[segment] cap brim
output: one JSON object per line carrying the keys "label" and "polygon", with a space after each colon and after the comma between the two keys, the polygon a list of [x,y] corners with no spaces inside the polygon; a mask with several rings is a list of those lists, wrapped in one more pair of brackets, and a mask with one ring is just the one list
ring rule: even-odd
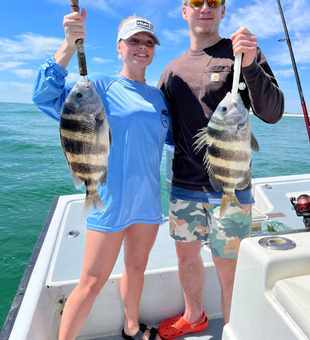
{"label": "cap brim", "polygon": [[146,29],[140,28],[139,29],[133,30],[130,31],[124,34],[119,40],[123,39],[124,40],[125,40],[138,33],[143,32],[147,33],[154,38],[155,42],[157,45],[161,45],[161,44],[157,36],[153,33]]}

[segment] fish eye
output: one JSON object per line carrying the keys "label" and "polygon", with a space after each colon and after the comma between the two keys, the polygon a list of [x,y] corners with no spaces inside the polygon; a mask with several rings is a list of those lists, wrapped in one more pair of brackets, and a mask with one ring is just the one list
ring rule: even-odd
{"label": "fish eye", "polygon": [[82,97],[82,94],[81,93],[77,93],[77,97],[80,98]]}
{"label": "fish eye", "polygon": [[227,111],[227,107],[223,106],[225,107],[222,107],[222,112],[226,112]]}
{"label": "fish eye", "polygon": [[245,129],[246,127],[247,126],[243,124],[239,124],[237,127],[237,130],[241,131]]}

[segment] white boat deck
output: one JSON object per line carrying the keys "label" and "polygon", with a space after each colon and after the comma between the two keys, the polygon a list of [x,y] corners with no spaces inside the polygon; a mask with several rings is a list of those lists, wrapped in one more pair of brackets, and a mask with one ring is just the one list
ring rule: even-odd
{"label": "white boat deck", "polygon": [[[85,222],[81,221],[81,212],[83,204],[84,195],[69,196],[64,213],[65,217],[59,231],[60,238],[54,254],[47,278],[47,285],[51,286],[60,285],[64,282],[72,281],[77,282],[80,276],[81,272],[83,257],[85,237],[86,233]],[[302,176],[287,177],[267,178],[254,180],[253,185],[253,192],[256,202],[255,207],[262,212],[271,220],[279,220],[285,223],[294,229],[303,229],[304,225],[301,217],[297,217],[290,200],[291,195],[297,197],[302,194],[310,193],[310,181],[309,176]],[[150,255],[147,267],[147,273],[155,273],[168,271],[172,269],[177,273],[177,258],[175,252],[175,247],[173,239],[169,235],[169,228],[167,219],[165,217],[163,222],[160,226],[158,236]],[[220,340],[222,335],[223,320],[219,313],[211,313],[210,325],[206,331],[200,334],[188,334],[183,338],[199,338],[202,336],[206,339]],[[115,277],[120,278],[124,268],[123,263],[123,248],[122,248],[112,273],[111,278]],[[213,266],[211,253],[208,247],[203,246],[201,253],[204,263]],[[113,333],[112,334],[95,338],[96,339],[114,340],[121,339],[121,335]],[[79,231],[79,236],[71,238],[66,236],[73,231]],[[152,326],[158,326],[158,317]],[[161,319],[168,317],[164,312]],[[83,336],[78,339],[92,339]],[[207,298],[204,304],[208,304]],[[185,304],[182,299],[181,305]]]}
{"label": "white boat deck", "polygon": [[[84,195],[75,195],[66,203],[67,205],[65,212],[66,216],[59,232],[61,234],[53,260],[51,271],[50,270],[48,281],[53,282],[67,281],[74,280],[78,280],[81,274],[85,244],[86,230],[86,222],[81,220],[81,213],[84,202]],[[152,270],[177,267],[177,258],[175,254],[175,248],[174,241],[169,235],[169,227],[167,218],[163,218],[163,222],[160,226],[158,235],[148,261],[147,270]],[[124,256],[122,247],[119,256],[112,272],[112,275],[122,274],[124,268],[123,261]],[[212,261],[211,257],[211,253],[207,248],[201,252],[204,263]],[[66,236],[73,231],[79,231],[79,236],[71,238]]]}
{"label": "white boat deck", "polygon": [[[81,220],[81,211],[84,200],[84,195],[72,195],[67,204],[65,212],[66,217],[60,231],[61,236],[59,239],[58,248],[55,252],[56,256],[53,260],[53,269],[48,280],[52,282],[76,280],[80,277],[83,260],[84,246],[86,231],[86,222]],[[289,198],[293,196],[297,197],[302,194],[308,193],[310,196],[310,180],[308,175],[299,175],[301,176],[287,177],[267,178],[254,180],[253,191],[254,197],[256,201],[255,206],[271,220],[280,220],[289,226],[294,229],[301,229],[305,227],[301,217],[297,217]],[[153,270],[166,268],[177,267],[177,259],[175,253],[175,247],[173,239],[169,235],[169,226],[166,218],[164,218],[164,223],[160,225],[158,236],[152,249],[147,267],[147,270]],[[113,270],[112,275],[121,274],[124,268],[123,263],[123,247]],[[211,253],[204,246],[201,253],[204,263],[212,261]],[[71,238],[66,236],[73,231],[78,231],[80,236]]]}
{"label": "white boat deck", "polygon": [[[22,299],[18,291],[16,298],[22,301],[13,329],[9,330],[10,326],[6,327],[8,336],[4,340],[57,340],[63,305],[63,301],[66,300],[78,282],[81,273],[86,232],[86,222],[81,220],[81,212],[84,198],[84,194],[59,197],[54,213],[47,218],[48,224],[42,229],[47,230],[46,235],[40,236],[42,246],[41,250],[35,248],[35,252],[39,253],[38,257],[30,261],[34,268],[32,272],[28,273],[27,283],[23,283],[22,288],[25,293]],[[139,322],[155,327],[164,319],[181,314],[184,310],[184,300],[178,276],[176,255],[174,241],[169,235],[169,228],[167,218],[160,226],[158,236],[150,255],[145,276],[145,282],[139,310]],[[310,174],[304,175],[257,179],[253,181],[253,194],[256,202],[255,206],[257,210],[254,217],[256,226],[266,219],[282,221],[292,228],[305,230],[302,217],[297,216],[290,201],[291,196],[297,197],[302,194],[310,194]],[[81,331],[77,340],[121,340],[121,331],[123,327],[124,317],[123,306],[120,294],[120,282],[123,270],[123,248],[120,254],[110,277],[96,300],[88,318]],[[200,338],[207,340],[222,340],[223,324],[220,293],[220,288],[210,250],[207,245],[203,245],[201,252],[205,269],[205,284],[203,290],[203,307],[209,319],[209,326],[205,332],[196,334],[190,333],[179,339]],[[78,231],[78,237],[68,237]],[[28,311],[31,305],[32,311]]]}
{"label": "white boat deck", "polygon": [[270,220],[280,220],[289,226],[293,229],[302,229],[305,227],[302,217],[298,217],[290,201],[290,197],[295,197],[296,199],[299,195],[306,194],[310,195],[310,180],[309,175],[297,175],[293,176],[289,176],[273,177],[253,180],[253,194],[255,201],[255,207],[257,208],[268,216]]}
{"label": "white boat deck", "polygon": [[[69,196],[62,196],[55,212],[59,217],[61,221],[57,238],[58,239],[52,256],[51,262],[47,276],[46,285],[53,296],[55,296],[55,300],[59,299],[57,289],[66,285],[71,286],[70,291],[78,281],[81,274],[86,232],[86,222],[81,220],[81,213],[84,202],[84,195],[71,195]],[[166,273],[174,277],[165,281],[174,285],[173,281],[178,281],[177,268],[177,260],[174,241],[169,235],[169,227],[167,218],[163,217],[163,222],[160,226],[157,238],[150,254],[147,267],[144,294],[141,301],[142,307],[142,322],[146,323],[150,326],[158,326],[158,322],[170,316],[175,316],[182,312],[184,303],[181,293],[179,282],[176,287],[169,287],[177,292],[179,302],[177,304],[176,309],[172,306],[172,314],[167,314],[167,306],[163,306],[164,311],[162,317],[155,318],[155,323],[147,323],[143,317],[143,309],[143,305],[148,305],[144,308],[149,308],[153,303],[144,303],[148,298],[148,289],[154,289],[153,283],[148,281],[149,275],[153,275],[157,278]],[[198,334],[188,334],[180,339],[191,338],[204,336],[205,339],[220,340],[222,335],[223,321],[220,310],[220,304],[216,315],[209,315],[209,325],[206,331]],[[112,282],[118,286],[124,268],[123,261],[124,256],[122,247],[118,258],[111,275],[110,279],[104,288],[101,295],[107,295],[111,293]],[[122,339],[119,329],[118,334],[113,331],[98,337],[89,337],[82,335],[77,339],[81,340],[98,339],[113,340]],[[209,264],[214,268],[211,253],[208,247],[202,247],[201,255],[205,264]],[[108,302],[109,308],[122,308],[119,299],[117,295],[117,300],[112,303]],[[75,232],[79,232],[77,237],[67,237]],[[95,304],[94,310],[99,309]],[[65,292],[65,298],[69,295]],[[157,314],[160,314],[160,310],[157,310]],[[151,300],[155,296],[150,296]],[[147,313],[152,314],[152,310]],[[157,291],[156,295],[161,293]],[[123,314],[120,319],[123,320]]]}
{"label": "white boat deck", "polygon": [[[197,334],[191,333],[189,333],[177,339],[181,340],[185,340],[188,339],[197,340],[201,339],[206,340],[221,340],[222,336],[222,330],[224,325],[223,318],[216,318],[218,319],[213,319],[209,320],[209,324],[207,329],[204,331]],[[117,335],[113,336],[107,336],[89,339],[86,340],[123,340],[122,336],[120,335]]]}

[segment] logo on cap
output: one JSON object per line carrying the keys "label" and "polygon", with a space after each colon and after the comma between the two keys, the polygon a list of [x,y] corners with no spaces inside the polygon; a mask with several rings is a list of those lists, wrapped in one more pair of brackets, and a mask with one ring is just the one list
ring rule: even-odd
{"label": "logo on cap", "polygon": [[140,26],[144,28],[150,29],[150,23],[142,20],[137,20],[136,23],[137,26]]}

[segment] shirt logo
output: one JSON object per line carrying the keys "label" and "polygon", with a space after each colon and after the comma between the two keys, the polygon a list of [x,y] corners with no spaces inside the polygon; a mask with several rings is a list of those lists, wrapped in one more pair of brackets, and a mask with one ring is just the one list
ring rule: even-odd
{"label": "shirt logo", "polygon": [[211,76],[211,81],[219,81],[219,74],[217,73],[213,73]]}
{"label": "shirt logo", "polygon": [[136,23],[137,26],[140,26],[144,28],[150,29],[150,24],[148,22],[140,20],[137,20]]}
{"label": "shirt logo", "polygon": [[161,121],[164,128],[168,128],[169,124],[169,116],[167,110],[163,109],[161,111]]}

